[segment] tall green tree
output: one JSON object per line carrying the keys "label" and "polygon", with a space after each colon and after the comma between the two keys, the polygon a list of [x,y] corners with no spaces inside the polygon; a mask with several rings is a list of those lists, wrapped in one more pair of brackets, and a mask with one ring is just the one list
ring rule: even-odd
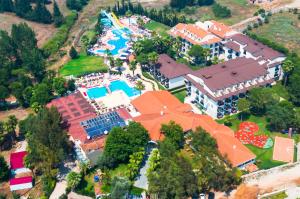
{"label": "tall green tree", "polygon": [[199,64],[205,62],[207,58],[207,54],[206,49],[205,50],[202,46],[198,45],[193,45],[188,52],[188,55],[192,57],[194,60],[194,62],[195,64]]}
{"label": "tall green tree", "polygon": [[288,59],[284,61],[282,65],[282,67],[284,74],[284,86],[286,86],[288,78],[290,74],[293,70],[295,66],[294,67],[294,63],[290,60]]}
{"label": "tall green tree", "polygon": [[13,12],[14,8],[14,4],[13,4],[12,0],[0,0],[0,13],[3,12]]}
{"label": "tall green tree", "polygon": [[46,7],[44,3],[39,0],[38,0],[36,6],[33,10],[33,11],[31,15],[32,15],[32,19],[35,21],[43,23],[48,24],[52,23],[52,16],[48,9]]}
{"label": "tall green tree", "polygon": [[81,180],[81,176],[82,177],[80,173],[78,173],[71,171],[72,172],[68,173],[66,179],[67,177],[67,184],[70,189],[71,187],[71,190],[74,190],[79,184]]}
{"label": "tall green tree", "polygon": [[166,139],[170,140],[176,148],[177,149],[179,149],[183,147],[184,141],[184,133],[182,127],[174,122],[175,121],[171,121],[167,124],[163,124],[161,128],[161,132],[166,136]]}
{"label": "tall green tree", "polygon": [[69,52],[69,57],[70,55],[71,59],[75,59],[78,58],[78,53],[74,47],[75,46],[72,46]]}
{"label": "tall green tree", "polygon": [[113,128],[109,134],[107,138],[106,143],[103,154],[100,160],[100,167],[114,167],[121,163],[125,163],[129,161],[129,156],[135,152],[139,151],[143,148],[145,148],[149,140],[149,136],[145,128],[141,124],[133,122],[130,122],[128,126],[125,129],[118,127]]}
{"label": "tall green tree", "polygon": [[300,81],[300,72],[295,72],[297,73],[293,73],[290,77],[290,81],[287,87],[290,95],[291,100],[295,105],[299,106],[300,104],[300,85],[299,87]]}
{"label": "tall green tree", "polygon": [[60,27],[64,21],[64,18],[58,6],[56,1],[54,1],[53,6],[53,20],[56,27]]}
{"label": "tall green tree", "polygon": [[238,101],[237,105],[238,109],[240,112],[240,114],[239,115],[241,120],[243,120],[243,118],[244,114],[248,113],[246,112],[249,111],[250,107],[250,102],[245,98],[240,98]]}
{"label": "tall green tree", "polygon": [[134,73],[137,68],[137,62],[135,61],[131,61],[129,65],[129,68],[132,72],[134,77]]}
{"label": "tall green tree", "polygon": [[251,113],[258,115],[262,115],[265,114],[268,105],[274,104],[280,99],[276,99],[273,94],[272,90],[268,88],[255,88],[251,90],[250,90],[248,99],[250,103],[250,109]]}
{"label": "tall green tree", "polygon": [[58,163],[64,160],[70,150],[70,144],[66,133],[62,127],[62,120],[61,116],[55,107],[51,107],[51,109],[45,108],[39,111],[36,116],[32,116],[22,125],[26,128],[24,129],[28,143],[28,153],[29,153],[26,157],[26,161],[27,165],[31,168],[35,168],[40,171],[42,171],[45,176],[49,177],[53,177],[57,174],[52,170],[57,167]]}
{"label": "tall green tree", "polygon": [[15,12],[17,16],[24,17],[29,17],[29,15],[30,15],[32,11],[32,6],[31,8],[30,1],[28,0],[16,0],[14,1],[15,3]]}
{"label": "tall green tree", "polygon": [[62,95],[66,94],[67,90],[67,84],[66,80],[62,77],[56,77],[55,79],[54,77],[53,84],[53,89],[57,94]]}
{"label": "tall green tree", "polygon": [[115,176],[112,181],[111,190],[110,198],[111,197],[113,199],[125,199],[128,193],[129,193],[130,185],[130,181],[126,178]]}
{"label": "tall green tree", "polygon": [[2,155],[0,155],[0,171],[1,169],[0,176],[0,182],[3,182],[8,180],[9,178],[9,168],[7,164],[7,163]]}
{"label": "tall green tree", "polygon": [[8,89],[4,86],[0,85],[0,102],[5,102],[5,100],[8,96],[9,98],[9,93]]}

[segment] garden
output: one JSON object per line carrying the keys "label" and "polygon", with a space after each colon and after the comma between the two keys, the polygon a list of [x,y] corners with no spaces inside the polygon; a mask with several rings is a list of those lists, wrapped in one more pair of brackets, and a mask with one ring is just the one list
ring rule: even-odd
{"label": "garden", "polygon": [[[262,136],[263,140],[266,140],[263,138],[267,138],[265,143],[264,146],[270,138],[273,143],[275,136],[286,137],[288,137],[288,135],[277,132],[271,132],[268,128],[268,122],[265,116],[258,116],[250,115],[242,121],[240,119],[237,115],[233,115],[217,121],[220,123],[222,123],[230,127],[235,132],[239,132],[240,128],[245,126],[245,124],[254,124],[258,126],[252,129],[253,134],[252,134],[251,138],[253,138],[254,142],[250,142],[244,143],[246,147],[252,151],[256,156],[257,167],[258,165],[259,169],[267,169],[278,166],[286,163],[283,162],[272,160],[273,154],[273,145],[265,148],[261,145],[259,144],[255,144],[257,140],[256,141],[255,136]],[[297,143],[297,141],[299,141],[300,136],[296,133],[293,137]],[[239,138],[236,133],[236,136],[239,140]]]}

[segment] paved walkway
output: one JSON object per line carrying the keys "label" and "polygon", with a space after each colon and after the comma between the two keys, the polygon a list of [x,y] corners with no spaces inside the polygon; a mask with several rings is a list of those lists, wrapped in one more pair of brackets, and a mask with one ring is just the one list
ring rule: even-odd
{"label": "paved walkway", "polygon": [[297,145],[297,161],[300,161],[300,141]]}
{"label": "paved walkway", "polygon": [[300,197],[300,187],[290,187],[292,188],[288,188],[286,191],[286,194],[289,196],[285,199],[295,199]]}
{"label": "paved walkway", "polygon": [[150,152],[144,165],[140,170],[140,174],[136,181],[134,182],[134,186],[141,188],[145,190],[148,190],[148,180],[146,175],[147,171],[147,170],[149,167],[149,157],[150,157],[152,152]]}

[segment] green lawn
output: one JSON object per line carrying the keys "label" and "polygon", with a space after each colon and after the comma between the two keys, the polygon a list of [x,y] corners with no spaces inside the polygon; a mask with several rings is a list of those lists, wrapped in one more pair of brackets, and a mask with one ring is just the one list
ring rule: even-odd
{"label": "green lawn", "polygon": [[64,76],[75,75],[73,76],[78,76],[94,72],[106,72],[108,68],[104,63],[103,60],[103,58],[96,56],[94,56],[80,55],[80,57],[76,59],[71,60],[66,64],[62,67],[61,67],[59,71],[60,75]]}
{"label": "green lawn", "polygon": [[278,96],[287,100],[289,99],[289,94],[286,88],[279,82],[275,85],[271,87],[273,88],[271,88],[274,94],[276,94]]}
{"label": "green lawn", "polygon": [[[249,149],[257,156],[256,161],[257,159],[257,166],[261,169],[266,169],[285,164],[284,162],[276,161],[272,160],[273,152],[273,147],[268,149],[264,149],[256,147],[252,145],[244,145]],[[254,122],[259,126],[259,132],[256,134],[264,134],[270,137],[274,140],[275,136],[286,137],[288,137],[288,135],[277,132],[271,132],[267,127],[268,123],[265,117],[259,117],[251,115],[247,118],[245,118],[245,121],[249,121]],[[237,132],[239,125],[242,121],[237,118],[237,115],[233,115],[217,121],[217,122],[222,123],[227,120],[231,121],[232,125],[230,128]],[[299,141],[299,134],[295,134],[297,135],[293,135],[293,139],[297,142]]]}
{"label": "green lawn", "polygon": [[281,13],[275,14],[271,16],[268,24],[265,24],[256,29],[254,29],[251,31],[260,36],[268,39],[284,46],[292,51],[294,50],[295,52],[300,53],[300,20],[296,17],[299,16],[291,13],[285,12],[286,13]]}
{"label": "green lawn", "polygon": [[157,33],[162,36],[166,36],[168,35],[167,31],[170,30],[170,27],[158,22],[151,20],[150,22],[144,25],[145,28],[149,30],[155,31]]}
{"label": "green lawn", "polygon": [[267,197],[263,197],[262,199],[284,199],[288,197],[288,195],[284,192],[280,192],[280,193]]}
{"label": "green lawn", "polygon": [[183,90],[178,92],[172,93],[177,99],[178,99],[182,102],[184,102],[184,100],[186,96],[186,90]]}

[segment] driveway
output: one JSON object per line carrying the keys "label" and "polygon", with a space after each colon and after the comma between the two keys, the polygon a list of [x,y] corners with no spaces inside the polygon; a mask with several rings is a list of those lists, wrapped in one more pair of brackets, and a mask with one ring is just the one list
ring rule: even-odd
{"label": "driveway", "polygon": [[140,172],[139,176],[134,183],[134,186],[141,188],[145,190],[148,190],[148,180],[146,175],[147,171],[147,170],[149,167],[149,157],[151,156],[152,150],[149,155],[148,155],[146,160],[143,166],[140,170]]}

